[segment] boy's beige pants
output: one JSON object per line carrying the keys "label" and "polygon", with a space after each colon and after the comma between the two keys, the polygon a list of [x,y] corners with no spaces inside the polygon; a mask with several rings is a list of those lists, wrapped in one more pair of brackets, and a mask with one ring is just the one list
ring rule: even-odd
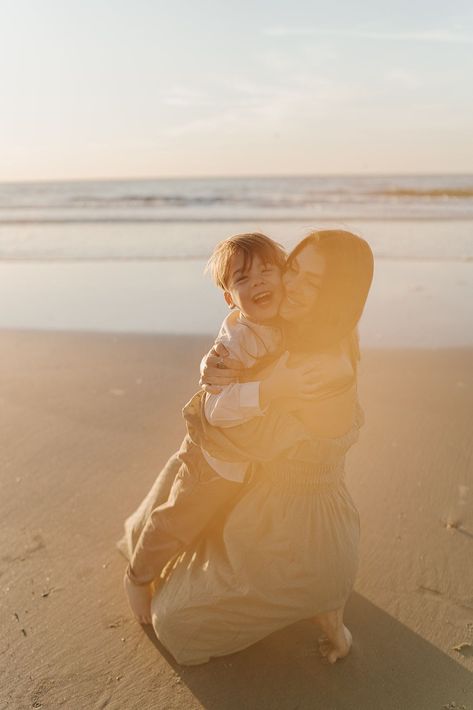
{"label": "boy's beige pants", "polygon": [[218,515],[226,513],[245,484],[227,480],[218,475],[208,464],[199,448],[186,436],[179,451],[170,458],[147,495],[138,508],[125,522],[125,535],[116,545],[129,561],[127,573],[135,584],[147,584],[158,578],[169,561],[191,544]]}

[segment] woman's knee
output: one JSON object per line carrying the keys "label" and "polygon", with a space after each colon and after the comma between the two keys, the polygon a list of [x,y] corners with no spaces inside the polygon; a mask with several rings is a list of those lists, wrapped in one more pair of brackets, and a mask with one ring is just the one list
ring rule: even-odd
{"label": "woman's knee", "polygon": [[210,656],[206,650],[198,647],[198,633],[193,633],[192,626],[192,621],[188,619],[183,619],[182,611],[160,608],[159,601],[154,597],[151,608],[153,629],[159,641],[180,665],[197,665],[205,663],[210,660]]}

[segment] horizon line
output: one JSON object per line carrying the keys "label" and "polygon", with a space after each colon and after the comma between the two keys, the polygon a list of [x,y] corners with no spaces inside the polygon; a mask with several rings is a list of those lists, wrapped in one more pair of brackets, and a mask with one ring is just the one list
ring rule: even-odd
{"label": "horizon line", "polygon": [[444,176],[473,177],[473,172],[455,171],[409,172],[399,172],[335,172],[319,173],[315,172],[291,173],[276,173],[266,174],[262,173],[248,174],[183,175],[147,175],[83,177],[41,178],[0,179],[0,185],[34,184],[41,183],[105,182],[154,181],[177,180],[207,180],[256,179],[303,178],[318,177],[322,178],[351,177],[440,177]]}

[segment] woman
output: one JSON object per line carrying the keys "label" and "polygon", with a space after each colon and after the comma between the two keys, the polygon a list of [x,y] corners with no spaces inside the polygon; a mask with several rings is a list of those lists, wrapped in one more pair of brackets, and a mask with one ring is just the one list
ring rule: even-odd
{"label": "woman", "polygon": [[[223,430],[209,426],[201,415],[202,395],[195,396],[187,410],[188,426],[192,439],[217,456],[227,455],[229,460],[251,458],[255,463],[252,480],[223,522],[179,558],[152,599],[152,621],[157,636],[180,663],[194,664],[243,649],[276,630],[303,618],[315,617],[327,634],[321,650],[332,663],[349,652],[352,637],[343,623],[343,609],[353,585],[357,567],[359,516],[343,480],[343,456],[357,438],[360,420],[356,394],[357,349],[353,331],[361,315],[372,278],[372,254],[365,241],[347,232],[328,231],[314,233],[300,243],[290,255],[284,280],[286,296],[280,313],[287,322],[287,342],[293,365],[324,354],[328,359],[346,353],[352,367],[351,383],[315,402],[281,400],[277,407],[272,405],[255,429],[251,422]],[[295,415],[309,433],[305,441],[300,441],[276,460],[269,460],[267,446],[276,423]]]}

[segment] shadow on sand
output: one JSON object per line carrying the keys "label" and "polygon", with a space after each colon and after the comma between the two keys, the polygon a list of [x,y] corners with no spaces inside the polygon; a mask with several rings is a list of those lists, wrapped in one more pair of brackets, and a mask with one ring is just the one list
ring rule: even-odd
{"label": "shadow on sand", "polygon": [[353,594],[346,608],[346,624],[351,630],[355,640],[350,656],[332,666],[323,662],[318,653],[317,639],[320,634],[319,628],[309,621],[301,622],[274,634],[244,651],[214,660],[205,665],[189,667],[179,666],[156,639],[151,629],[147,627],[148,636],[201,705],[208,710],[367,710],[440,710],[446,706],[473,710],[473,674],[385,612],[358,594]]}

